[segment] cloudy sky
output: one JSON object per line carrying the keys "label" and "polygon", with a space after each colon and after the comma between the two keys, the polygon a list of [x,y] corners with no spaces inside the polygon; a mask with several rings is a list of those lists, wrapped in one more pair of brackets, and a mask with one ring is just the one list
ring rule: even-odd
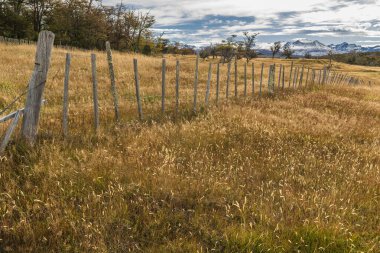
{"label": "cloudy sky", "polygon": [[[233,34],[240,34],[244,31],[259,33],[258,42],[261,43],[277,41],[289,41],[297,38],[316,39],[326,44],[346,42],[355,43],[363,45],[380,45],[380,0],[282,0],[169,0],[126,0],[122,2],[129,5],[134,9],[149,10],[156,18],[155,32],[159,33],[164,31],[166,38],[191,44],[206,45],[212,42],[217,42]],[[118,4],[121,0],[104,0],[104,4]]]}

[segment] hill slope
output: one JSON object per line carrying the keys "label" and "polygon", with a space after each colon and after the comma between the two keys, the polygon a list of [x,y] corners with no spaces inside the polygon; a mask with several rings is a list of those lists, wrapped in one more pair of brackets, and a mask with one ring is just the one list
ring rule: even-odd
{"label": "hill slope", "polygon": [[[179,117],[172,116],[173,104],[169,101],[167,117],[159,117],[159,98],[155,97],[160,87],[160,59],[139,56],[146,119],[142,122],[136,121],[134,99],[132,91],[131,55],[114,53],[118,87],[120,92],[123,117],[120,123],[113,127],[112,106],[107,107],[109,88],[104,54],[98,52],[99,85],[102,93],[102,129],[97,137],[91,132],[91,80],[88,52],[74,51],[70,92],[70,137],[64,141],[60,136],[62,83],[64,51],[55,49],[45,98],[49,101],[45,106],[38,145],[31,150],[21,143],[13,143],[1,161],[0,179],[0,251],[33,252],[124,252],[128,251],[159,252],[207,252],[213,250],[220,252],[294,252],[314,252],[322,250],[326,252],[375,252],[380,246],[378,232],[380,228],[380,141],[380,89],[378,85],[349,87],[331,86],[318,87],[282,92],[274,98],[223,100],[219,107],[212,107],[194,117],[183,108]],[[0,46],[0,93],[5,104],[23,90],[33,64],[33,48],[24,46]],[[191,102],[194,59],[182,58],[182,73],[183,97]],[[345,65],[337,62],[335,67],[374,82],[379,77],[379,69]],[[208,63],[201,62],[200,91],[204,91]],[[173,84],[174,59],[168,57],[168,83]],[[296,61],[295,63],[321,67],[326,61]],[[258,59],[255,64],[270,63],[269,59]],[[288,68],[289,61],[281,60],[276,64],[285,64]],[[239,93],[242,87],[239,81]]]}

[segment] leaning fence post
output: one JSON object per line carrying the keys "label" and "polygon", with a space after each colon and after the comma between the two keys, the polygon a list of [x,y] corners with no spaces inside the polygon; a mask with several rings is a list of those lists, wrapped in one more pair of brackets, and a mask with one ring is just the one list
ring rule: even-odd
{"label": "leaning fence post", "polygon": [[42,31],[39,35],[37,45],[37,49],[35,59],[35,65],[33,73],[31,78],[29,82],[28,95],[26,101],[22,127],[22,136],[26,139],[32,144],[34,144],[37,135],[39,119],[43,93],[45,87],[49,66],[50,65],[51,51],[53,47],[55,35],[51,32],[47,31]]}
{"label": "leaning fence post", "polygon": [[64,137],[67,137],[68,131],[68,100],[69,84],[70,66],[71,60],[71,56],[68,52],[66,55],[65,73],[64,82],[63,107],[63,133]]}
{"label": "leaning fence post", "polygon": [[180,79],[179,81],[180,75],[180,64],[178,59],[176,62],[176,113],[178,113],[179,109],[179,87],[180,83],[179,85]]}
{"label": "leaning fence post", "polygon": [[140,85],[138,73],[138,63],[137,59],[135,59],[133,60],[134,64],[134,69],[135,81],[136,95],[138,110],[139,118],[141,121],[143,117],[142,108],[140,94]]}
{"label": "leaning fence post", "polygon": [[280,66],[278,81],[278,88],[282,87],[281,86],[281,81],[282,71],[282,67],[283,67],[281,63]]}
{"label": "leaning fence post", "polygon": [[107,41],[106,44],[107,57],[109,69],[111,84],[111,90],[114,102],[114,106],[115,116],[116,121],[120,120],[119,119],[119,114],[118,99],[115,81],[115,77],[113,65],[112,53],[110,45],[110,42]]}
{"label": "leaning fence post", "polygon": [[3,140],[0,146],[0,154],[2,154],[5,150],[15,129],[19,120],[19,118],[22,113],[22,112],[20,109],[16,114],[14,118],[11,123],[6,132]]}
{"label": "leaning fence post", "polygon": [[262,92],[263,78],[264,67],[264,63],[262,63],[261,72],[260,85],[259,90],[259,94],[260,98],[262,96]]}
{"label": "leaning fence post", "polygon": [[219,88],[220,84],[220,63],[218,63],[217,66],[217,73],[216,88],[216,104],[218,104],[219,100],[219,92],[220,86]]}
{"label": "leaning fence post", "polygon": [[210,87],[211,83],[212,69],[212,63],[210,63],[209,66],[208,77],[206,89],[205,105],[206,109],[209,103]]}
{"label": "leaning fence post", "polygon": [[193,112],[196,113],[197,107],[197,96],[198,82],[199,74],[198,76],[199,64],[199,53],[197,53],[196,60],[195,74],[194,83],[194,97],[193,108]]}
{"label": "leaning fence post", "polygon": [[161,106],[161,110],[163,114],[165,111],[165,103],[166,83],[165,84],[166,80],[166,59],[162,59],[162,93]]}
{"label": "leaning fence post", "polygon": [[96,67],[96,56],[95,54],[91,54],[92,75],[93,87],[93,97],[94,115],[94,123],[95,131],[98,131],[99,125],[99,114],[98,95],[98,91],[97,86],[98,86],[97,82]]}

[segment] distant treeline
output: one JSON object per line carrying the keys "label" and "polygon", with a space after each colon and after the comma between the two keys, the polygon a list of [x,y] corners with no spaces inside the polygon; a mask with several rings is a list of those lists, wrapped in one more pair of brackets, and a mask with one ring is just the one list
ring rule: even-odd
{"label": "distant treeline", "polygon": [[106,41],[110,41],[113,48],[117,50],[139,52],[147,54],[156,53],[166,53],[193,54],[194,50],[191,46],[185,45],[179,43],[171,42],[167,39],[163,38],[164,34],[154,35],[152,28],[156,21],[154,16],[147,12],[137,11],[129,8],[125,5],[121,4],[114,6],[104,6],[101,1],[85,0],[0,0],[0,36],[11,38],[36,40],[38,33],[42,30],[49,30],[55,33],[56,36],[55,43],[58,44],[90,49],[98,48],[103,49]]}
{"label": "distant treeline", "polygon": [[[350,52],[352,53],[344,54],[336,54],[332,55],[332,59],[336,61],[355,65],[372,66],[380,66],[380,52],[363,53],[359,52]],[[327,56],[323,58],[330,58]]]}

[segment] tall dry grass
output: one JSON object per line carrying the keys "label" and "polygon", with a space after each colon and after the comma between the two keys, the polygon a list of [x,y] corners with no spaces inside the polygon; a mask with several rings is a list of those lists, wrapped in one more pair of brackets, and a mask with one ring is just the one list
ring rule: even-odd
{"label": "tall dry grass", "polygon": [[[113,123],[112,104],[105,53],[97,52],[102,128],[97,136],[92,131],[91,69],[89,52],[73,51],[70,85],[69,137],[64,141],[60,134],[65,51],[57,48],[54,52],[45,95],[47,102],[43,110],[39,142],[32,150],[20,142],[12,143],[0,162],[0,252],[212,252],[379,252],[380,246],[380,139],[380,86],[316,86],[306,89],[288,90],[273,97],[222,100],[219,107],[211,106],[206,113],[202,107],[196,118],[191,112],[194,58],[181,57],[181,115],[174,116],[174,82],[175,57],[168,57],[168,100],[166,117],[160,114],[161,59],[114,52],[114,58],[122,119],[118,125]],[[33,64],[34,48],[29,46],[0,46],[0,102],[6,104],[25,89]],[[137,122],[132,66],[132,57],[137,57],[139,61],[145,119]],[[379,79],[379,68],[370,68],[334,63],[334,67],[374,82]],[[201,62],[199,101],[203,104],[208,62]],[[297,60],[296,64],[321,68],[326,62],[322,60]],[[226,66],[222,66],[221,91],[225,90]],[[256,59],[257,78],[260,63],[271,64],[271,59]],[[276,64],[286,64],[289,72],[289,60],[276,60]],[[242,61],[239,65],[239,78],[242,79]],[[242,94],[243,82],[239,82],[239,94]],[[23,100],[14,107],[23,107]],[[233,92],[233,78],[231,84],[231,99]],[[212,84],[213,92],[215,88],[215,78]]]}

